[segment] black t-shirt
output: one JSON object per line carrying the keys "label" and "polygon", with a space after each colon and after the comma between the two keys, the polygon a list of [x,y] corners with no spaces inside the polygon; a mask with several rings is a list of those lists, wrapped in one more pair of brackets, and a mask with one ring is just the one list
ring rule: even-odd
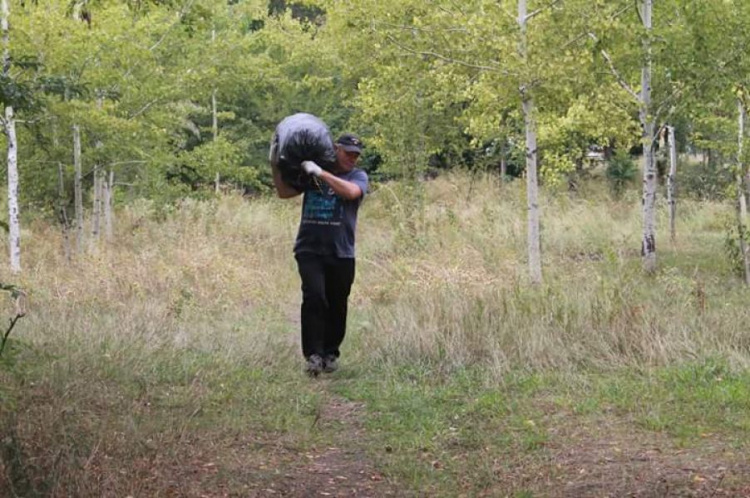
{"label": "black t-shirt", "polygon": [[331,255],[341,258],[355,258],[355,235],[358,209],[364,196],[368,190],[368,178],[365,172],[356,168],[349,172],[335,175],[340,178],[358,185],[362,192],[362,196],[355,200],[349,201],[340,197],[323,181],[316,181],[305,190],[302,208],[302,217],[294,249],[295,254],[311,253],[321,255]]}

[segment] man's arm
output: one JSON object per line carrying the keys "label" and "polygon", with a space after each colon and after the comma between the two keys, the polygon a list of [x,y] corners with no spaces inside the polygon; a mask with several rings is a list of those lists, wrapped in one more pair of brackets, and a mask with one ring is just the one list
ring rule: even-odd
{"label": "man's arm", "polygon": [[273,180],[277,193],[278,197],[283,199],[290,198],[297,196],[301,194],[301,192],[290,186],[285,183],[282,178],[279,170],[276,163],[272,163]]}
{"label": "man's arm", "polygon": [[360,187],[354,183],[335,176],[327,171],[323,170],[318,177],[330,186],[333,191],[339,196],[347,200],[356,200],[362,196],[362,191]]}
{"label": "man's arm", "polygon": [[304,170],[308,173],[319,178],[329,185],[336,195],[346,200],[355,200],[359,198],[363,195],[362,189],[358,185],[354,183],[340,178],[319,167],[314,161],[303,161],[302,164]]}

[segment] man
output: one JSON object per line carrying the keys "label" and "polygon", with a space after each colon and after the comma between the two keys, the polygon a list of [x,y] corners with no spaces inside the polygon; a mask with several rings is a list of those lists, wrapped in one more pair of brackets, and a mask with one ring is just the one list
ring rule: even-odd
{"label": "man", "polygon": [[[355,276],[355,235],[358,208],[368,188],[368,178],[365,172],[355,167],[362,151],[362,144],[358,137],[352,134],[343,134],[335,141],[336,162],[333,172],[325,171],[312,161],[303,161],[302,166],[306,172],[314,177],[310,187],[305,188],[301,221],[294,249],[302,284],[301,328],[302,350],[306,360],[305,372],[314,377],[323,372],[331,373],[338,369],[339,348],[345,336],[349,292]],[[290,198],[302,193],[283,182],[278,166],[272,161],[274,183],[280,198]]]}

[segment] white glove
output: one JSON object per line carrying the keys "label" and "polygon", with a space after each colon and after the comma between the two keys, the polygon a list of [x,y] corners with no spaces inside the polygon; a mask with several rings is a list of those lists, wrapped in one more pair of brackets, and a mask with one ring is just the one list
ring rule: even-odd
{"label": "white glove", "polygon": [[312,161],[302,161],[301,165],[305,172],[309,174],[317,177],[323,172],[322,168]]}

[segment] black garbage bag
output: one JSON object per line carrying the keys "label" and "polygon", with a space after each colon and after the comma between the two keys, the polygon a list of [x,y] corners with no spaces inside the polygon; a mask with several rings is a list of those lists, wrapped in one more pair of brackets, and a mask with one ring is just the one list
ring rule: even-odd
{"label": "black garbage bag", "polygon": [[300,191],[304,190],[313,179],[302,169],[301,162],[307,160],[313,161],[325,170],[332,171],[335,165],[336,157],[333,141],[329,129],[323,121],[312,114],[298,113],[285,118],[278,124],[271,142],[269,157],[271,164],[276,164],[285,183]]}

